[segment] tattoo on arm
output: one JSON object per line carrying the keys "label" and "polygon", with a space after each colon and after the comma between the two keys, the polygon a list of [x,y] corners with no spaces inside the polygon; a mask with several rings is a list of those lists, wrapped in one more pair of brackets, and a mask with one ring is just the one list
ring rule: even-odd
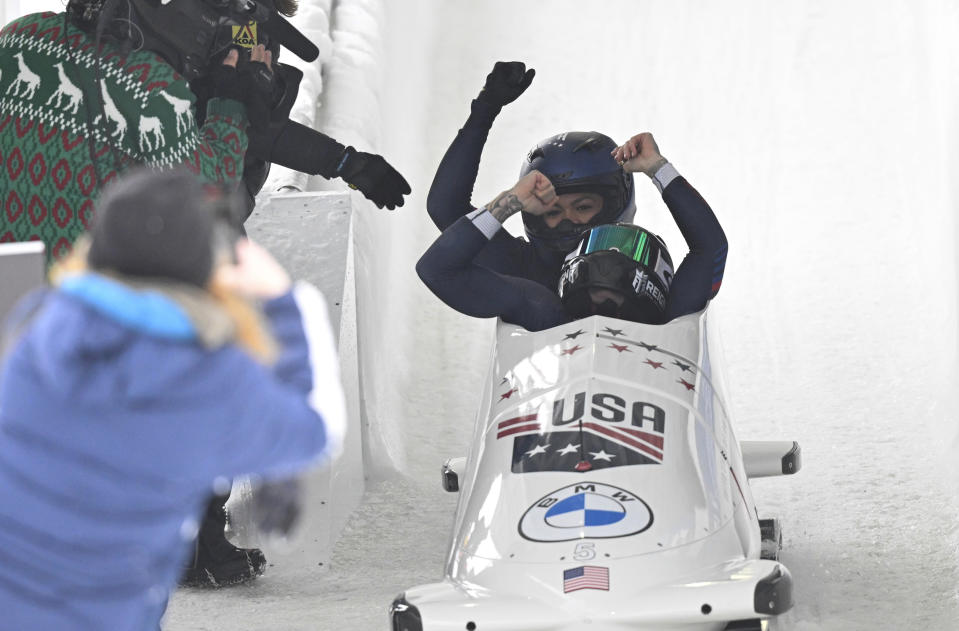
{"label": "tattoo on arm", "polygon": [[669,162],[665,157],[661,157],[661,158],[648,168],[644,172],[648,177],[653,178],[660,168]]}
{"label": "tattoo on arm", "polygon": [[522,203],[515,194],[508,191],[498,196],[488,207],[488,211],[501,223],[514,214],[523,211],[524,207]]}

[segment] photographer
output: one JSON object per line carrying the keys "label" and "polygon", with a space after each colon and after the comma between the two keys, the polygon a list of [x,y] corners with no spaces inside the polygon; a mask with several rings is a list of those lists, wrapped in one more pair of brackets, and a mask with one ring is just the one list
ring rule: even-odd
{"label": "photographer", "polygon": [[20,331],[0,369],[0,604],[4,630],[156,630],[186,557],[211,490],[219,481],[248,473],[281,480],[314,463],[330,461],[341,449],[346,423],[335,349],[322,295],[308,284],[295,283],[267,252],[249,241],[224,238],[223,207],[232,204],[230,197],[201,184],[186,170],[153,172],[145,169],[122,177],[103,192],[93,230],[53,272],[54,289],[41,296],[31,318],[14,324]]}
{"label": "photographer", "polygon": [[[303,72],[290,65],[277,63],[282,43],[263,25],[252,22],[242,27],[222,26],[217,36],[219,52],[209,66],[214,69],[229,51],[239,51],[241,70],[245,61],[262,46],[271,53],[275,71],[270,100],[251,113],[250,141],[244,165],[242,182],[248,202],[248,215],[252,212],[256,197],[268,177],[271,163],[297,171],[330,179],[339,177],[370,200],[378,207],[392,209],[404,205],[404,196],[411,192],[409,184],[382,156],[363,152],[342,144],[314,129],[290,120],[290,112],[295,102]],[[198,120],[203,121],[206,115],[206,104],[215,93],[215,82],[212,74],[191,81],[191,87],[197,96]],[[276,0],[274,9],[284,15],[293,15],[298,4],[292,0]],[[263,0],[273,8],[273,0]]]}
{"label": "photographer", "polygon": [[217,78],[202,126],[198,126],[193,115],[195,99],[185,78],[205,73],[218,23],[243,20],[243,15],[201,0],[180,0],[168,4],[157,0],[70,0],[65,13],[32,14],[14,20],[0,32],[0,143],[9,167],[0,171],[0,187],[7,212],[0,214],[0,241],[43,240],[50,261],[67,255],[75,239],[92,225],[94,201],[101,187],[137,163],[161,167],[185,166],[203,180],[219,183],[239,180],[247,144],[248,107],[267,97],[270,57],[265,50],[256,51],[254,58],[262,72],[236,70],[237,54],[228,55],[214,73]]}
{"label": "photographer", "polygon": [[[235,11],[236,4],[209,0],[70,0],[66,12],[28,15],[13,21],[0,34],[0,148],[11,169],[0,169],[0,184],[7,213],[0,213],[0,241],[43,240],[49,261],[66,258],[76,240],[94,223],[94,203],[100,188],[137,163],[166,168],[181,164],[204,181],[236,186],[243,175],[250,122],[259,122],[273,100],[274,79],[271,50],[256,45],[240,59],[239,50],[225,50],[212,68],[219,32],[248,22],[249,16]],[[211,505],[206,523],[219,522],[219,535],[191,557],[199,576],[225,582],[244,580],[261,572],[266,563],[259,551],[240,551],[223,537],[223,503]],[[186,79],[209,76],[209,90],[204,103],[205,118],[199,125],[195,118],[196,99]],[[208,552],[220,561],[207,564]]]}
{"label": "photographer", "polygon": [[[251,108],[250,143],[245,159],[240,190],[246,203],[240,224],[253,212],[256,197],[266,180],[272,162],[302,172],[329,178],[340,177],[378,206],[393,209],[404,204],[403,196],[411,191],[407,182],[384,158],[347,147],[320,132],[290,120],[289,116],[298,91],[302,73],[294,67],[276,62],[280,52],[280,42],[263,26],[252,22],[241,27],[224,26],[219,29],[215,48],[219,51],[209,65],[215,71],[191,81],[191,87],[197,96],[198,119],[202,121],[216,87],[215,72],[222,58],[239,52],[238,68],[242,69],[263,49],[272,57],[274,71],[269,100]],[[265,572],[266,560],[261,550],[254,548],[237,548],[225,537],[226,515],[225,506],[231,495],[227,492],[215,495],[209,502],[196,541],[194,554],[181,579],[181,585],[193,587],[221,587],[251,580]],[[278,0],[269,7],[288,17],[296,11],[296,3],[290,0]]]}

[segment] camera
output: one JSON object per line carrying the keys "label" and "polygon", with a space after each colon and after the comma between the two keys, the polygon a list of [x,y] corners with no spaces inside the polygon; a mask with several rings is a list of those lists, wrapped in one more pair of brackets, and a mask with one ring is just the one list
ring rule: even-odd
{"label": "camera", "polygon": [[205,0],[203,1],[217,9],[234,28],[243,28],[252,24],[259,30],[259,43],[268,43],[268,37],[305,61],[312,62],[319,56],[319,49],[305,36],[271,6],[254,0]]}

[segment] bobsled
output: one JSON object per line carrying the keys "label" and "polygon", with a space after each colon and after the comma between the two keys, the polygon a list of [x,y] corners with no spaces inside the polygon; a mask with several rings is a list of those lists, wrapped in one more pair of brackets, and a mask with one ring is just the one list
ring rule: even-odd
{"label": "bobsled", "polygon": [[718,345],[705,310],[661,325],[647,325],[598,316],[535,333],[499,321],[489,375],[467,457],[448,460],[442,467],[444,488],[460,493],[443,581],[411,588],[395,598],[390,610],[393,631],[492,631],[759,630],[792,606],[792,578],[779,559],[780,538],[777,520],[760,520],[749,485],[750,478],[796,473],[801,465],[800,447],[793,441],[736,442],[724,396],[722,367],[716,362]]}

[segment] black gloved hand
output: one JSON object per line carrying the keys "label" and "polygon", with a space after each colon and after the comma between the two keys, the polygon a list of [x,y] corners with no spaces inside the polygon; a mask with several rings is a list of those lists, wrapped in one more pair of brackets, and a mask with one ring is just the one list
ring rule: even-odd
{"label": "black gloved hand", "polygon": [[261,483],[254,489],[252,505],[254,522],[260,533],[269,536],[288,536],[300,517],[302,496],[300,478],[289,478],[280,480],[265,481]]}
{"label": "black gloved hand", "polygon": [[260,130],[264,129],[269,125],[275,85],[275,74],[266,64],[260,61],[247,61],[241,63],[237,71],[238,79],[241,87],[244,91],[244,97],[242,101],[247,107],[247,112],[251,127]]}
{"label": "black gloved hand", "polygon": [[530,85],[535,75],[535,69],[527,70],[524,62],[508,62],[498,61],[488,75],[484,87],[476,98],[492,106],[501,107],[516,100]]}
{"label": "black gloved hand", "polygon": [[248,122],[256,129],[263,129],[268,125],[273,96],[275,79],[274,74],[265,63],[258,61],[242,61],[235,67],[226,63],[214,65],[210,71],[210,77],[213,85],[212,96],[237,100],[246,106]]}
{"label": "black gloved hand", "polygon": [[212,97],[235,99],[242,102],[242,89],[239,83],[237,67],[223,63],[212,66],[209,72],[209,78],[212,84]]}
{"label": "black gloved hand", "polygon": [[411,192],[410,186],[400,173],[395,170],[382,156],[355,150],[352,146],[346,146],[340,159],[334,175],[340,177],[353,188],[359,191],[380,208],[386,207],[391,210],[404,204],[403,196]]}

